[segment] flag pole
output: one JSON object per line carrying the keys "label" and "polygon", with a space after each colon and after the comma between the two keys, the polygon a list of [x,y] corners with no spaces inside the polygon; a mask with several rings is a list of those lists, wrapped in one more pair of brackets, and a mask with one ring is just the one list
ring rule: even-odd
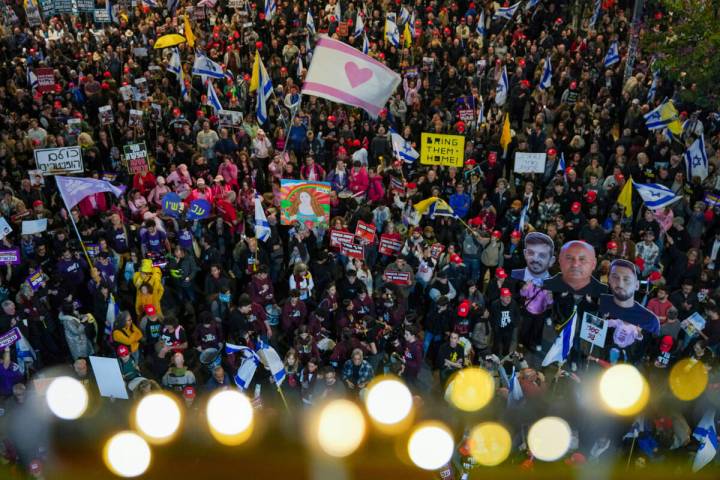
{"label": "flag pole", "polygon": [[60,195],[63,199],[64,204],[68,213],[68,215],[73,226],[76,234],[80,242],[80,245],[82,249],[86,259],[88,263],[89,268],[92,268],[92,262],[89,256],[81,236],[78,229],[71,210],[68,206],[63,195]]}
{"label": "flag pole", "polygon": [[639,431],[636,436],[633,436],[631,447],[628,457],[626,465],[626,471],[628,471],[630,467],[631,461],[633,455],[635,444],[637,439],[637,435],[639,435]]}
{"label": "flag pole", "polygon": [[288,413],[290,413],[290,409],[289,407],[285,396],[280,385],[277,385],[277,390],[283,402],[285,408]]}

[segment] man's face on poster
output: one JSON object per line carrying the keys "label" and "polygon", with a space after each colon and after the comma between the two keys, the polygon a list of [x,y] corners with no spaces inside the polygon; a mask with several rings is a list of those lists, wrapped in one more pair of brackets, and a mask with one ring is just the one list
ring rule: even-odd
{"label": "man's face on poster", "polygon": [[614,266],[611,270],[608,279],[608,284],[613,295],[618,301],[626,301],[634,298],[635,293],[639,287],[639,282],[636,273],[630,268],[623,266]]}
{"label": "man's face on poster", "polygon": [[576,242],[561,251],[559,261],[563,279],[567,282],[576,284],[589,283],[592,273],[596,267],[596,257],[591,247],[580,242]]}
{"label": "man's face on poster", "polygon": [[524,250],[524,257],[529,271],[535,276],[539,276],[548,270],[554,264],[555,260],[554,252],[549,245],[542,243],[527,244]]}

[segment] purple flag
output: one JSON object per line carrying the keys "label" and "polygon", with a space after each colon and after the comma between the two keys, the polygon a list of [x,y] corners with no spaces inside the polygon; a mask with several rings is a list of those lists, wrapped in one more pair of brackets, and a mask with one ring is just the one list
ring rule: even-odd
{"label": "purple flag", "polygon": [[55,176],[59,191],[68,209],[71,209],[79,203],[83,198],[96,193],[108,192],[112,193],[116,196],[122,195],[125,189],[125,186],[117,187],[107,181],[90,178],[86,178]]}

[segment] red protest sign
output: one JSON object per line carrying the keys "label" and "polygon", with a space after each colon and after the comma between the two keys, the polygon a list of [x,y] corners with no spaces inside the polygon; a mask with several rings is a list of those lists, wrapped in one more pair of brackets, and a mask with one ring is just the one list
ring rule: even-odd
{"label": "red protest sign", "polygon": [[341,253],[345,255],[350,258],[354,258],[362,260],[364,259],[364,248],[362,245],[358,245],[350,243],[343,243],[341,246]]}
{"label": "red protest sign", "polygon": [[392,283],[396,285],[400,285],[405,286],[410,285],[410,272],[402,272],[393,270],[389,270],[385,272],[385,276],[388,282]]}
{"label": "red protest sign", "polygon": [[337,248],[346,243],[353,243],[354,239],[354,235],[352,233],[334,229],[330,229],[330,246]]}
{"label": "red protest sign", "polygon": [[369,224],[362,221],[358,221],[355,232],[355,236],[368,243],[373,243],[375,239],[376,226],[373,224]]}
{"label": "red protest sign", "polygon": [[432,258],[436,260],[439,258],[443,251],[444,251],[445,247],[444,245],[439,243],[434,243],[436,244],[431,245],[430,249]]}
{"label": "red protest sign", "polygon": [[34,69],[34,72],[37,78],[38,83],[37,90],[42,93],[55,92],[55,81],[54,70],[51,68],[43,67]]}
{"label": "red protest sign", "polygon": [[381,235],[378,250],[379,253],[383,255],[397,256],[401,250],[402,246],[402,242],[386,235]]}

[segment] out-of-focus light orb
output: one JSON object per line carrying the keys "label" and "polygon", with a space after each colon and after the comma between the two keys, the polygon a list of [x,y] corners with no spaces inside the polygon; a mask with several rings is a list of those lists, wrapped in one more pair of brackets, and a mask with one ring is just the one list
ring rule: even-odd
{"label": "out-of-focus light orb", "polygon": [[345,457],[353,453],[360,445],[364,438],[366,430],[365,418],[360,408],[354,403],[348,400],[334,400],[325,406],[320,413],[317,429],[317,440],[322,450],[329,455],[335,457]]}
{"label": "out-of-focus light orb", "polygon": [[675,364],[671,370],[669,377],[669,386],[674,395],[679,399],[685,401],[690,401],[695,399],[701,395],[706,389],[708,382],[708,374],[704,364],[700,361],[694,359],[686,358]]}
{"label": "out-of-focus light orb", "polygon": [[641,411],[646,405],[649,399],[649,387],[646,380],[638,370],[634,366],[626,364],[620,364],[612,367],[605,371],[600,378],[599,387],[600,397],[607,408],[612,412],[619,415],[634,415]]}
{"label": "out-of-focus light orb", "polygon": [[237,390],[224,390],[213,395],[207,403],[207,420],[212,435],[220,442],[226,445],[238,445],[247,440],[252,432],[253,420],[253,408],[247,396]]}
{"label": "out-of-focus light orb", "polygon": [[155,393],[147,396],[142,399],[138,405],[135,414],[135,419],[136,425],[140,432],[153,441],[163,442],[170,439],[177,431],[180,425],[181,419],[181,412],[177,402],[172,398],[165,394],[161,393]]}
{"label": "out-of-focus light orb", "polygon": [[122,477],[136,477],[145,473],[149,466],[151,461],[151,451],[147,442],[140,436],[133,432],[125,431],[116,434],[106,442],[104,449],[104,459],[107,467],[115,474]]}
{"label": "out-of-focus light orb", "polygon": [[384,425],[394,425],[406,419],[411,412],[413,405],[413,401],[412,394],[404,383],[399,380],[391,378],[385,378],[371,385],[365,399],[365,403],[368,413],[373,420]]}
{"label": "out-of-focus light orb", "polygon": [[450,461],[454,450],[454,441],[451,433],[446,426],[438,422],[425,422],[417,427],[411,435],[409,439],[407,448],[409,456],[413,463],[421,469],[430,470],[436,470],[442,467]]}
{"label": "out-of-focus light orb", "polygon": [[470,431],[469,442],[470,452],[473,457],[480,464],[486,466],[496,466],[506,460],[510,453],[512,444],[512,439],[510,434],[504,426],[494,422],[488,422],[476,426]]}
{"label": "out-of-focus light orb", "polygon": [[542,461],[551,462],[557,460],[567,453],[571,442],[571,430],[567,422],[563,418],[550,416],[542,418],[533,424],[528,432],[527,442],[530,450],[534,457]]}
{"label": "out-of-focus light orb", "polygon": [[46,401],[49,408],[53,414],[62,419],[67,420],[73,420],[79,418],[85,411],[88,405],[88,394],[84,386],[76,379],[66,376],[54,378],[46,390]]}
{"label": "out-of-focus light orb", "polygon": [[481,368],[474,367],[461,370],[452,377],[448,386],[448,399],[452,405],[461,410],[471,412],[479,410],[486,406],[492,400],[495,390],[494,381],[490,373]]}

